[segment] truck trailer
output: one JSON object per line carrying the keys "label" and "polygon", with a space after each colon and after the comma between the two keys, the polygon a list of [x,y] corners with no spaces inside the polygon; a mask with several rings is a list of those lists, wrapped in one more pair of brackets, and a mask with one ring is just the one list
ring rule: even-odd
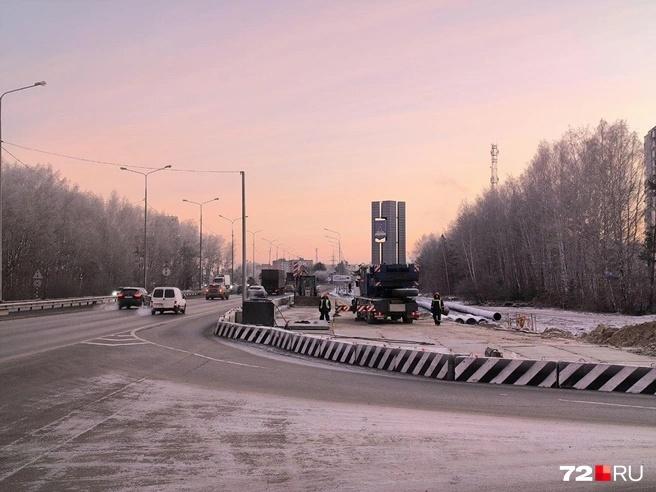
{"label": "truck trailer", "polygon": [[354,298],[353,307],[357,320],[365,320],[369,323],[387,320],[397,321],[401,320],[405,323],[411,323],[419,317],[418,306],[414,298],[418,295],[418,271],[414,264],[381,264],[361,268],[359,282],[360,294]]}
{"label": "truck trailer", "polygon": [[281,295],[284,291],[286,280],[285,274],[282,270],[276,269],[263,269],[261,272],[261,284],[267,292],[268,294],[275,295]]}

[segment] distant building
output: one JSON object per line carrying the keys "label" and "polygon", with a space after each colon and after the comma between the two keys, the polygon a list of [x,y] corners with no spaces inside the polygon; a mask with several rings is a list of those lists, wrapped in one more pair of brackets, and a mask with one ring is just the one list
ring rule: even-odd
{"label": "distant building", "polygon": [[387,201],[376,201],[371,203],[371,228],[372,264],[383,264],[406,263],[406,211],[405,202]]}
{"label": "distant building", "polygon": [[[647,134],[644,139],[645,173],[645,181],[652,181],[656,182],[656,127],[653,127]],[[656,224],[656,198],[653,192],[647,192],[645,199],[646,203],[645,214],[645,224],[648,230]]]}

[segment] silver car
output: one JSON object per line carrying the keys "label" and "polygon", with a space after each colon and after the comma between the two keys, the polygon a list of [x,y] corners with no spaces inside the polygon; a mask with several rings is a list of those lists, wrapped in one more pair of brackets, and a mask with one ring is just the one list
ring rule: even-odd
{"label": "silver car", "polygon": [[258,285],[252,285],[248,287],[247,294],[247,298],[251,299],[254,298],[266,298],[268,294],[266,290],[262,286]]}

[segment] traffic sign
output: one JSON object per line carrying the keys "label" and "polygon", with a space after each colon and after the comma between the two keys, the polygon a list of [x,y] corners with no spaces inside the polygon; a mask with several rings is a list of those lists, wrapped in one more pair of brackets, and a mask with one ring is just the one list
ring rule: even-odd
{"label": "traffic sign", "polygon": [[38,269],[33,276],[33,284],[35,288],[37,288],[41,287],[42,283],[43,277],[40,271]]}

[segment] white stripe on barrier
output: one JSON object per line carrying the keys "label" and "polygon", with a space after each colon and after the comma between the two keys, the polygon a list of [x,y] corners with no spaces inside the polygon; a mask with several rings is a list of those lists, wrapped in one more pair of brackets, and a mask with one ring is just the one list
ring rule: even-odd
{"label": "white stripe on barrier", "polygon": [[[514,384],[517,385],[525,385],[529,383],[532,378],[536,375],[546,366],[547,362],[535,362],[530,369],[519,378]],[[556,368],[554,368],[554,373],[556,372]],[[544,380],[541,384],[545,384]]]}
{"label": "white stripe on barrier", "polygon": [[508,376],[509,376],[522,364],[522,360],[513,360],[493,379],[489,382],[492,384],[499,384],[503,383]]}
{"label": "white stripe on barrier", "polygon": [[599,388],[599,391],[611,391],[617,387],[621,383],[630,375],[635,371],[635,368],[629,367],[623,367],[617,374],[607,381],[604,385]]}
{"label": "white stripe on barrier", "polygon": [[562,382],[566,380],[577,370],[583,365],[579,363],[568,363],[568,364],[564,369],[560,371],[559,376],[559,382]]}
{"label": "white stripe on barrier", "polygon": [[484,362],[482,366],[472,375],[466,381],[473,382],[478,382],[493,366],[497,364],[499,359],[491,358]]}
{"label": "white stripe on barrier", "polygon": [[608,369],[608,365],[598,365],[593,368],[582,378],[576,383],[572,386],[577,389],[584,389],[593,382],[605,371]]}
{"label": "white stripe on barrier", "polygon": [[646,374],[638,381],[627,390],[627,392],[632,393],[639,393],[643,391],[649,385],[656,380],[656,369],[653,369]]}

